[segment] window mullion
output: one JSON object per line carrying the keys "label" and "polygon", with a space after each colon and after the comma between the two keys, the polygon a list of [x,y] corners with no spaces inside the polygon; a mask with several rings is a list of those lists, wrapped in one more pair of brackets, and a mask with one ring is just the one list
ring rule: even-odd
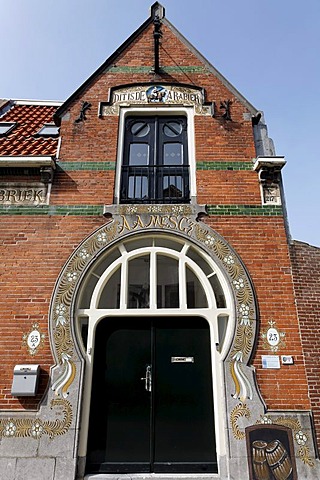
{"label": "window mullion", "polygon": [[186,309],[187,307],[187,295],[186,274],[186,263],[184,255],[179,258],[179,288],[180,308],[182,309]]}
{"label": "window mullion", "polygon": [[159,156],[159,139],[160,141],[159,132],[159,118],[155,116],[154,131],[154,152],[152,170],[152,196],[151,194],[152,199],[158,201],[159,196],[158,189],[159,182],[158,178]]}
{"label": "window mullion", "polygon": [[150,252],[150,309],[153,309],[152,310],[157,308],[157,267],[156,262],[157,258],[155,249]]}
{"label": "window mullion", "polygon": [[128,262],[126,257],[124,262],[123,260],[122,262],[121,269],[121,274],[120,295],[120,310],[125,310],[127,307],[128,301],[127,296],[128,298]]}

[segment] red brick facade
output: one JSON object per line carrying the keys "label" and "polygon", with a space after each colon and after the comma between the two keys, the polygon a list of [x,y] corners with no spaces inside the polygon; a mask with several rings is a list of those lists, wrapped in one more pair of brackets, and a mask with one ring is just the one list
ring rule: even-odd
{"label": "red brick facade", "polygon": [[318,321],[319,323],[320,301],[320,249],[303,242],[294,241],[290,247],[296,304],[299,320],[304,359],[307,375],[309,395],[315,423],[318,448],[320,448],[320,401],[319,386],[320,370],[319,353],[320,345]]}
{"label": "red brick facade", "polygon": [[[252,120],[258,112],[181,37],[169,23],[164,21],[161,27],[160,64],[162,69],[158,74],[150,73],[154,62],[153,22],[146,25],[113,57],[57,110],[55,121],[60,124],[60,142],[56,155],[54,178],[51,188],[49,204],[40,206],[2,205],[1,253],[2,263],[0,309],[1,313],[1,332],[0,409],[17,414],[17,410],[31,411],[39,408],[43,399],[52,394],[52,368],[55,362],[52,352],[59,343],[59,338],[48,326],[53,307],[52,299],[63,268],[82,242],[107,222],[102,214],[104,205],[113,205],[117,196],[115,184],[119,147],[121,136],[119,114],[100,115],[100,103],[110,101],[110,89],[133,85],[179,85],[204,88],[205,105],[214,104],[214,115],[194,115],[194,131],[196,186],[196,205],[208,205],[209,216],[202,217],[203,224],[219,234],[241,260],[252,286],[257,313],[256,336],[252,339],[250,329],[245,330],[249,344],[253,345],[250,363],[255,369],[258,389],[265,404],[266,411],[301,411],[306,415],[312,410],[317,428],[317,438],[320,443],[320,410],[317,386],[320,370],[317,366],[319,350],[317,324],[320,293],[319,280],[320,250],[296,241],[290,248],[286,232],[285,211],[278,204],[274,209],[262,204],[261,183],[253,167],[257,152]],[[15,397],[11,395],[13,369],[15,364],[41,363],[40,389],[35,397]],[[22,338],[35,322],[45,335],[44,343],[35,357],[31,357]],[[263,335],[273,320],[286,341],[275,352],[263,342]],[[11,170],[5,169],[1,185],[39,181],[39,174],[31,170],[27,176],[19,170],[14,178]],[[283,365],[278,369],[261,368],[263,355],[291,355],[294,359],[294,365]],[[246,399],[228,400],[228,421],[237,418],[233,408],[238,408],[245,417]],[[225,119],[222,103],[231,100],[231,121]],[[243,442],[244,434],[232,426],[230,437]],[[83,120],[77,121],[84,101],[90,104]],[[5,148],[2,152],[0,143],[0,158],[16,155]],[[48,155],[47,151],[36,150],[33,155]],[[258,421],[252,408],[250,423]],[[316,478],[308,470],[305,479]],[[300,454],[301,469],[306,468]],[[51,148],[57,148],[55,139]],[[81,375],[78,365],[76,375]],[[220,476],[221,480],[232,477]],[[77,405],[81,404],[81,393]]]}

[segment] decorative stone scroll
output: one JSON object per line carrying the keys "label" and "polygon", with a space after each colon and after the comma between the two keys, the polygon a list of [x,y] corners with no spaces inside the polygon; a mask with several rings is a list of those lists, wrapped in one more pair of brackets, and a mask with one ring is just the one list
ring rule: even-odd
{"label": "decorative stone scroll", "polygon": [[110,102],[101,102],[99,116],[115,115],[119,115],[120,107],[125,106],[145,105],[148,106],[190,106],[194,107],[195,114],[199,115],[214,116],[214,107],[212,103],[210,104],[204,102],[204,94],[203,89],[190,86],[159,84],[148,85],[141,85],[113,88],[110,92]]}

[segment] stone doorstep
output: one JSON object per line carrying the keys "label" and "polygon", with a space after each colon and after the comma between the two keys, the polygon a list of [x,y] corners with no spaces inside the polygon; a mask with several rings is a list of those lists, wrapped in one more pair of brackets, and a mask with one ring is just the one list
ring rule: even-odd
{"label": "stone doorstep", "polygon": [[146,474],[140,473],[142,474],[89,474],[84,477],[84,480],[219,480],[220,476],[217,474],[161,474],[156,474],[152,473]]}

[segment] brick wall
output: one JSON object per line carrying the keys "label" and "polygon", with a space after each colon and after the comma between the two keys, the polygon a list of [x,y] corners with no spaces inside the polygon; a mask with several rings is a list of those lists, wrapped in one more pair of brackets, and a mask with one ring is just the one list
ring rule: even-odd
{"label": "brick wall", "polygon": [[[241,216],[237,217],[215,216],[207,220],[211,227],[222,235],[240,255],[252,279],[256,295],[259,314],[259,324],[256,349],[253,359],[253,364],[256,368],[257,382],[268,409],[306,409],[310,408],[305,371],[304,361],[296,310],[292,279],[290,259],[282,217],[259,217]],[[278,330],[285,333],[286,346],[275,353],[281,355],[290,354],[294,356],[295,362],[294,366],[281,366],[280,370],[270,370],[262,369],[261,355],[274,354],[269,350],[264,350],[261,334],[268,326],[270,320],[276,321]]]}
{"label": "brick wall", "polygon": [[320,371],[320,337],[319,333],[320,313],[320,248],[315,247],[303,242],[295,241],[290,245],[294,283],[301,334],[310,398],[315,423],[318,448],[320,448],[320,391],[319,387]]}
{"label": "brick wall", "polygon": [[[153,39],[151,26],[142,33],[116,61],[94,79],[72,102],[61,123],[61,148],[52,190],[49,207],[34,208],[27,217],[17,208],[6,211],[6,228],[1,230],[2,254],[6,260],[1,281],[2,367],[0,371],[0,406],[4,408],[35,407],[46,387],[52,359],[47,329],[49,305],[55,282],[63,265],[76,246],[89,234],[106,221],[94,211],[113,202],[115,168],[117,157],[119,117],[115,115],[98,118],[99,102],[108,101],[110,87],[131,83],[154,82],[180,83],[204,87],[207,101],[217,103],[216,117],[195,116],[195,136],[197,171],[197,203],[209,204],[211,214],[205,221],[226,239],[242,258],[252,279],[257,296],[259,315],[257,346],[253,361],[257,370],[258,384],[269,408],[310,409],[304,364],[294,298],[289,253],[281,209],[262,208],[258,177],[252,169],[252,159],[256,156],[250,113],[246,105],[190,50],[178,39],[168,27],[163,26],[160,53],[160,64],[166,72],[160,75],[149,74],[153,63]],[[34,401],[13,399],[10,394],[13,366],[17,363],[30,362],[26,349],[22,344],[22,336],[36,320],[46,335],[46,341],[40,356],[43,369],[39,395]],[[276,320],[279,330],[285,332],[290,352],[296,358],[293,366],[275,371],[261,369],[261,355],[269,353],[261,344],[261,333],[271,319]],[[220,101],[231,99],[232,122],[225,122],[219,109]],[[87,120],[77,124],[73,123],[79,114],[83,100],[93,104],[86,114]],[[91,206],[91,214],[85,212]],[[285,349],[278,354],[288,353]]]}
{"label": "brick wall", "polygon": [[[1,256],[4,260],[1,269],[1,294],[0,298],[1,326],[0,347],[1,353],[0,388],[0,408],[35,408],[41,399],[47,387],[50,367],[54,364],[50,348],[48,326],[48,317],[50,302],[56,280],[64,264],[74,249],[83,239],[87,235],[106,221],[102,217],[52,216],[39,215],[33,216],[23,216],[6,216],[6,228],[1,229]],[[29,397],[17,399],[11,396],[11,388],[14,365],[38,362],[41,366],[39,393],[35,398]],[[45,334],[44,345],[32,359],[26,348],[23,344],[23,336],[35,322],[39,324],[40,331]]]}

